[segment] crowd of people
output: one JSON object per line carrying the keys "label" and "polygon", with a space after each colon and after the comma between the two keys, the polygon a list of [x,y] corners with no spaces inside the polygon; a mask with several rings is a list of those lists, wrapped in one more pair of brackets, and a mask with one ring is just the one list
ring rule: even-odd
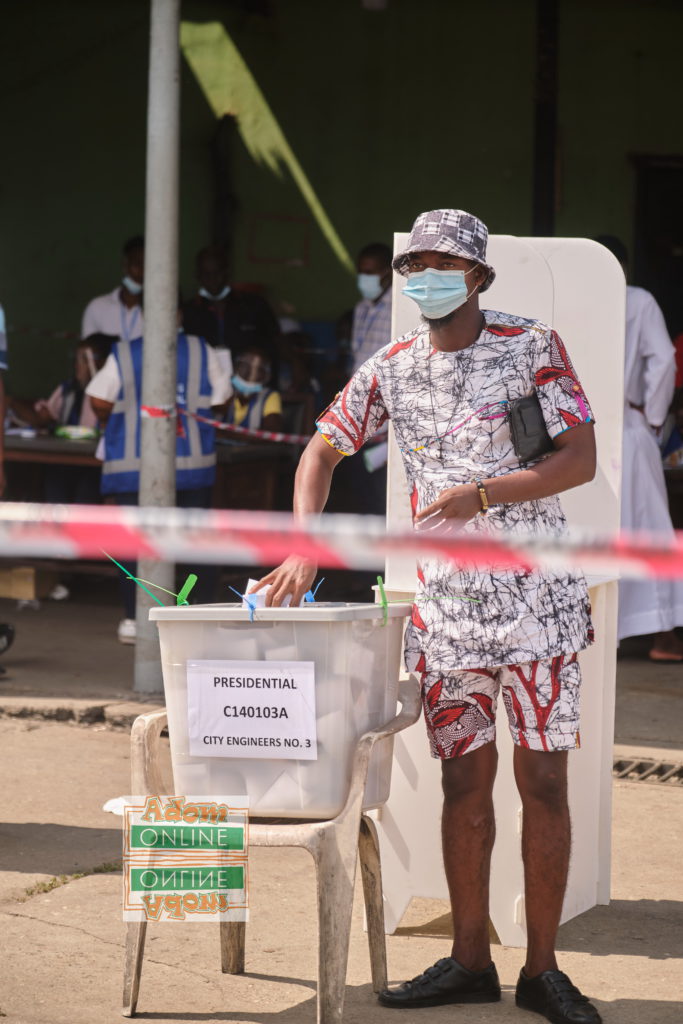
{"label": "crowd of people", "polygon": [[[226,249],[213,244],[200,249],[195,260],[196,292],[187,301],[178,300],[177,406],[182,428],[178,432],[176,455],[176,503],[181,507],[211,507],[216,473],[216,422],[254,431],[303,433],[313,430],[313,415],[331,395],[324,390],[342,387],[356,366],[389,340],[391,311],[391,251],[387,245],[371,244],[360,252],[358,280],[360,299],[353,312],[350,343],[319,383],[315,375],[312,338],[291,318],[278,319],[265,297],[233,282]],[[6,395],[6,410],[12,424],[42,430],[75,431],[70,436],[102,435],[98,452],[103,467],[54,465],[45,467],[42,498],[49,502],[136,504],[139,491],[142,359],[145,331],[144,308],[144,238],[138,235],[125,242],[122,253],[122,277],[114,289],[89,301],[82,315],[81,338],[75,349],[71,374],[46,397]],[[135,587],[123,586],[124,617],[117,628],[120,642],[135,643]],[[358,511],[382,511],[383,478],[381,469],[373,480],[376,496],[372,510],[359,503]],[[205,569],[194,599],[211,599],[214,574]],[[7,369],[6,333],[3,326],[0,369]]]}
{"label": "crowd of people", "polygon": [[[346,383],[391,337],[392,283],[392,251],[386,243],[366,244],[357,255],[357,304],[337,319],[337,346],[326,366],[315,365],[313,340],[291,317],[278,318],[265,297],[234,282],[225,248],[212,244],[196,253],[196,293],[178,305],[178,401],[188,423],[194,415],[253,431],[286,431],[293,426],[286,413],[306,399],[306,408],[318,413]],[[144,332],[144,238],[136,235],[123,245],[121,279],[111,291],[94,298],[85,306],[71,374],[46,397],[5,395],[6,411],[14,422],[39,429],[73,428],[102,433],[102,467],[46,466],[41,497],[50,502],[137,501],[139,465],[140,397]],[[674,466],[683,448],[683,343],[674,349],[661,311],[650,292],[628,285],[627,306],[622,523],[625,528],[672,531],[661,453]],[[653,661],[683,661],[683,644],[675,630],[683,624],[683,583],[621,583],[619,637],[652,634],[650,657]],[[196,420],[179,435],[177,445],[178,503],[190,507],[211,506],[216,460],[216,429]],[[386,447],[377,446],[372,460],[345,460],[338,470],[333,509],[382,514],[386,502]],[[135,639],[133,589],[129,587],[118,638],[127,643]],[[628,254],[622,243],[611,235],[596,239],[612,250],[628,273]],[[7,342],[3,315],[0,324],[0,371],[7,368]],[[312,415],[303,427],[312,430]]]}

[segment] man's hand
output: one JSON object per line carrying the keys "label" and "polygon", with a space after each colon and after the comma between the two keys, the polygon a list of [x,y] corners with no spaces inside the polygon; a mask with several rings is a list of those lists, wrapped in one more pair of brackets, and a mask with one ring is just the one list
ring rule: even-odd
{"label": "man's hand", "polygon": [[415,515],[415,519],[418,529],[430,529],[454,520],[448,525],[456,525],[472,519],[482,508],[477,485],[475,483],[455,486],[442,491],[436,500]]}
{"label": "man's hand", "polygon": [[[317,432],[312,437],[303,453],[295,476],[294,513],[299,520],[311,515],[317,515],[324,508],[329,492],[334,467],[343,456],[330,446]],[[289,555],[282,564],[260,580],[248,593],[254,593],[267,584],[272,584],[266,595],[266,607],[280,607],[287,594],[291,595],[292,605],[296,606],[311,587],[317,572],[317,565],[308,559],[295,555]]]}
{"label": "man's hand", "polygon": [[250,589],[247,593],[256,593],[263,587],[270,584],[270,588],[266,595],[266,607],[280,607],[287,595],[291,594],[291,606],[298,606],[301,600],[311,587],[317,573],[317,565],[306,559],[291,554],[281,565],[262,578],[259,582]]}

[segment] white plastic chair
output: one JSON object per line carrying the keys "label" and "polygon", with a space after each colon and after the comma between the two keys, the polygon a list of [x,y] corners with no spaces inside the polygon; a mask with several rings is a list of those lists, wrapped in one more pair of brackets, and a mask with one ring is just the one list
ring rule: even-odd
{"label": "white plastic chair", "polygon": [[[367,923],[373,990],[378,991],[387,985],[386,951],[379,844],[374,822],[362,812],[362,803],[370,758],[374,744],[381,739],[395,734],[413,724],[420,714],[419,686],[413,676],[401,682],[399,696],[401,711],[384,726],[364,734],[357,742],[346,805],[334,819],[278,821],[254,818],[249,821],[249,842],[251,846],[302,846],[311,853],[316,864],[319,932],[317,1024],[338,1024],[342,1019],[356,867],[356,850],[360,859]],[[131,740],[132,793],[139,795],[163,794],[165,790],[159,767],[159,737],[167,721],[166,710],[137,717],[132,727]],[[147,925],[135,922],[127,925],[124,978],[123,1015],[132,1018],[136,1012]],[[238,922],[223,922],[219,925],[222,968],[224,973],[238,974],[244,971],[246,924]]]}

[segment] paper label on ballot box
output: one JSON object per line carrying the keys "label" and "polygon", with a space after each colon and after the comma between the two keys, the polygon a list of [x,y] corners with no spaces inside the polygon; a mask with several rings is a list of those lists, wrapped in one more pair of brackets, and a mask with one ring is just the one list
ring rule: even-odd
{"label": "paper label on ballot box", "polygon": [[317,756],[314,662],[240,661],[187,660],[187,675],[189,752],[193,756],[213,756],[225,758],[241,758],[315,760]]}

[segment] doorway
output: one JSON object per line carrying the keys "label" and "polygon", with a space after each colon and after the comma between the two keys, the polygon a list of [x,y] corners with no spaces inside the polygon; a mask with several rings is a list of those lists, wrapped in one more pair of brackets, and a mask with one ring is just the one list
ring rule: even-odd
{"label": "doorway", "polygon": [[634,160],[636,171],[636,206],[633,263],[633,283],[645,288],[655,296],[663,311],[672,338],[683,332],[683,156],[636,156]]}

